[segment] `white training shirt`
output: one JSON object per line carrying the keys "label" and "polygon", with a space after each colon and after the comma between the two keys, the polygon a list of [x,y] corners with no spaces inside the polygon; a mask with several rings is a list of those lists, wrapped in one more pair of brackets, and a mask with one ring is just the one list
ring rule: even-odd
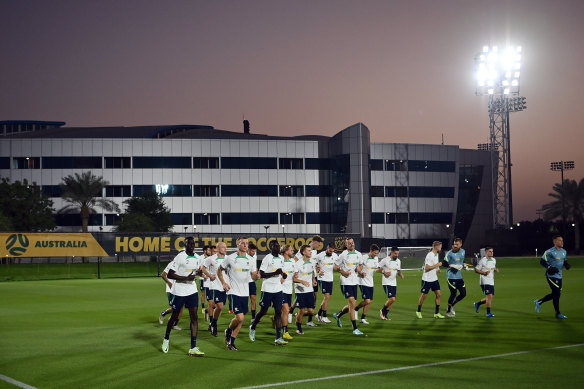
{"label": "white training shirt", "polygon": [[[422,277],[423,282],[424,281],[432,282],[438,280],[437,272],[438,268],[434,268],[433,270],[427,271],[424,270]],[[439,263],[439,255],[438,253],[434,254],[431,250],[426,256],[424,266],[427,265],[433,266]]]}
{"label": "white training shirt", "polygon": [[295,272],[299,280],[307,281],[310,286],[306,286],[300,283],[294,283],[295,291],[297,293],[305,293],[314,291],[312,280],[313,280],[314,270],[315,269],[313,261],[304,262],[303,260],[297,260],[295,267]]}
{"label": "white training shirt", "polygon": [[248,278],[251,268],[253,259],[249,255],[245,254],[245,256],[239,256],[237,252],[236,252],[224,258],[220,266],[228,276],[228,280],[224,278],[225,282],[230,286],[230,290],[226,292],[229,295],[234,295],[244,297],[249,297],[249,283]]}
{"label": "white training shirt", "polygon": [[[170,262],[169,262],[163,271],[164,274],[165,272],[168,276],[168,273],[171,267],[173,261],[172,261]],[[171,287],[169,287],[168,283],[165,282],[166,289],[166,293],[171,293]],[[169,281],[172,283],[170,284],[174,284],[175,279],[169,279]]]}
{"label": "white training shirt", "polygon": [[362,272],[365,272],[365,277],[361,277],[358,275],[359,284],[363,286],[372,287],[374,286],[374,280],[373,275],[379,264],[379,260],[377,256],[371,259],[368,254],[362,256],[362,263],[363,265]]}
{"label": "white training shirt", "polygon": [[397,286],[396,279],[398,269],[401,270],[401,260],[398,258],[393,261],[389,255],[380,261],[378,267],[385,272],[391,272],[391,275],[388,277],[382,274],[382,285],[385,286],[385,285],[392,286]]}
{"label": "white training shirt", "polygon": [[293,278],[296,268],[296,261],[292,258],[288,260],[283,260],[283,273],[287,273],[287,277],[282,284],[282,289],[283,293],[290,294],[290,296],[293,292]]}
{"label": "white training shirt", "polygon": [[[252,269],[251,272],[254,273],[257,271],[257,254],[254,255],[249,257],[251,258],[252,258],[251,269]],[[248,280],[248,282],[254,282],[255,280],[254,281],[250,272],[250,274]],[[249,256],[249,254],[247,255]]]}
{"label": "white training shirt", "polygon": [[216,254],[206,258],[203,263],[208,273],[216,276],[215,280],[211,281],[210,278],[207,282],[207,286],[210,290],[225,291],[217,275],[217,270],[221,264],[225,257],[220,257]]}
{"label": "white training shirt", "polygon": [[[195,254],[195,256],[197,256],[199,260],[200,266],[203,266],[205,261],[207,257],[204,254],[200,255]],[[204,288],[208,287],[207,283],[206,285],[205,276],[201,274],[200,279],[201,283],[201,287]]]}
{"label": "white training shirt", "polygon": [[[271,254],[267,254],[263,259],[259,270],[265,273],[272,273],[277,271],[277,269],[283,269],[283,258],[280,256],[275,257]],[[281,275],[276,275],[278,276],[263,279],[261,290],[263,292],[273,293],[277,293],[282,291]]]}
{"label": "white training shirt", "polygon": [[317,279],[322,281],[329,282],[333,282],[333,269],[334,265],[338,258],[338,255],[333,252],[330,257],[326,255],[326,251],[321,251],[323,252],[318,253],[315,259],[315,264],[320,267],[320,268],[324,273],[322,276],[318,275]]}
{"label": "white training shirt", "polygon": [[340,269],[344,271],[349,271],[350,273],[348,277],[346,277],[341,274],[340,277],[340,285],[358,285],[358,277],[354,269],[361,264],[362,260],[362,254],[357,251],[349,252],[345,249],[339,256],[336,262]]}
{"label": "white training shirt", "polygon": [[480,274],[480,285],[494,285],[494,270],[496,267],[496,260],[493,256],[492,258],[483,257],[479,262],[475,268],[481,271],[485,271],[490,270],[490,272],[487,276]]}
{"label": "white training shirt", "polygon": [[[199,265],[199,261],[197,257],[187,255],[186,251],[180,251],[171,263],[169,270],[173,270],[178,276],[187,276],[197,271]],[[197,285],[195,280],[189,281],[175,280],[170,292],[176,296],[188,296],[198,292]]]}

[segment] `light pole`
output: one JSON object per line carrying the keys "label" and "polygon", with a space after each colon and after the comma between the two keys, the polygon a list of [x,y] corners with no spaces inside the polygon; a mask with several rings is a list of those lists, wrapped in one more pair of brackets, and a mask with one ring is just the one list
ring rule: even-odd
{"label": "light pole", "polygon": [[565,205],[564,174],[564,170],[572,170],[576,167],[574,161],[561,161],[557,162],[550,162],[550,171],[561,171],[561,184],[562,192],[561,190],[562,212],[562,233],[566,233],[566,222]]}
{"label": "light pole", "polygon": [[492,183],[494,196],[493,217],[494,225],[500,227],[508,227],[513,224],[513,212],[511,175],[510,136],[509,114],[527,109],[524,97],[519,97],[519,85],[521,65],[521,46],[500,49],[496,46],[484,46],[482,52],[475,56],[475,73],[476,89],[475,94],[479,96],[485,95],[489,96],[488,108],[490,124],[490,144],[488,148],[492,154]]}
{"label": "light pole", "polygon": [[268,238],[268,229],[271,227],[268,225],[266,226],[264,226],[266,238],[266,242]]}
{"label": "light pole", "polygon": [[283,224],[282,223],[282,227],[284,238],[285,240],[286,238],[285,227],[287,227]]}
{"label": "light pole", "polygon": [[197,226],[195,225],[193,225],[193,234],[197,236],[197,241],[199,237],[197,231]]}

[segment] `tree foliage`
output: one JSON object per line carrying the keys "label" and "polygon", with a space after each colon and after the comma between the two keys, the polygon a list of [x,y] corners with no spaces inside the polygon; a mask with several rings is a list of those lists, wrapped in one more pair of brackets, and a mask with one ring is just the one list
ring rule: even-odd
{"label": "tree foliage", "polygon": [[2,178],[0,185],[0,208],[1,212],[0,221],[0,230],[7,231],[20,231],[27,232],[52,230],[56,227],[54,216],[53,202],[44,194],[39,186],[35,183],[29,184],[27,180],[11,182],[6,178]]}
{"label": "tree foliage", "polygon": [[172,228],[173,224],[170,215],[170,211],[165,205],[162,197],[152,191],[147,191],[142,194],[123,201],[126,206],[126,212],[121,215],[121,219],[118,225],[118,231],[131,232],[167,232]]}
{"label": "tree foliage", "polygon": [[58,211],[61,213],[79,212],[82,222],[82,231],[87,232],[90,213],[96,213],[95,207],[99,207],[110,212],[112,211],[119,212],[119,207],[113,200],[100,197],[102,195],[104,187],[110,184],[100,176],[95,176],[92,172],[88,171],[81,174],[76,173],[73,175],[69,175],[63,178],[60,185],[63,192],[61,197],[69,204]]}
{"label": "tree foliage", "polygon": [[580,248],[579,236],[581,222],[584,220],[584,177],[579,183],[574,180],[566,179],[563,184],[556,183],[553,188],[553,192],[548,195],[556,200],[542,206],[544,219],[551,220],[564,216],[565,220],[575,225],[575,248],[578,252]]}

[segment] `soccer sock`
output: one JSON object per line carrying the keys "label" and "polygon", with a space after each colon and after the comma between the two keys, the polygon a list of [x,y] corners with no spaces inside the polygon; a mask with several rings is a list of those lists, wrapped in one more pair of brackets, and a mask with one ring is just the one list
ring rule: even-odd
{"label": "soccer sock", "polygon": [[281,330],[282,329],[278,328],[276,330],[276,339],[282,338],[281,337]]}
{"label": "soccer sock", "polygon": [[362,320],[366,318],[366,314],[362,314],[361,317]]}
{"label": "soccer sock", "polygon": [[355,312],[358,312],[360,308],[358,305],[355,307]]}
{"label": "soccer sock", "polygon": [[226,330],[226,335],[227,337],[231,337],[232,331],[232,329],[228,327]]}
{"label": "soccer sock", "polygon": [[197,337],[195,336],[191,336],[191,349],[195,347],[196,347],[196,345]]}
{"label": "soccer sock", "polygon": [[166,315],[166,311],[162,311],[160,315],[160,316],[164,317]]}
{"label": "soccer sock", "polygon": [[421,312],[422,305],[418,305],[418,307],[417,312]]}
{"label": "soccer sock", "polygon": [[382,310],[382,314],[385,316],[387,316],[388,312],[388,311],[387,307],[383,306]]}
{"label": "soccer sock", "polygon": [[295,311],[296,307],[292,307],[290,310],[290,314],[294,315],[292,314],[294,314],[294,309]]}
{"label": "soccer sock", "polygon": [[318,314],[318,316],[322,316],[323,314],[323,310],[321,309],[319,309]]}
{"label": "soccer sock", "polygon": [[447,313],[449,313],[450,312],[453,305],[451,305],[449,304],[447,308]]}
{"label": "soccer sock", "polygon": [[209,318],[211,328],[212,326],[213,328],[215,320],[211,315]]}
{"label": "soccer sock", "polygon": [[288,326],[286,325],[287,326],[283,326],[282,329],[284,332],[285,333],[289,332],[288,331]]}
{"label": "soccer sock", "polygon": [[256,328],[256,324],[255,319],[252,319],[251,329],[252,328],[254,331]]}
{"label": "soccer sock", "polygon": [[296,323],[297,329],[302,332],[302,328],[301,323],[297,322]]}
{"label": "soccer sock", "polygon": [[256,310],[251,310],[252,321],[253,320],[254,320],[256,316]]}
{"label": "soccer sock", "polygon": [[327,311],[325,310],[322,311],[322,316],[327,317]]}
{"label": "soccer sock", "polygon": [[439,312],[440,305],[436,305],[435,308],[435,314],[438,314]]}
{"label": "soccer sock", "polygon": [[313,316],[314,315],[308,315],[308,319],[307,322],[312,322]]}
{"label": "soccer sock", "polygon": [[353,326],[353,330],[356,330],[357,328],[356,320],[351,320],[352,326]]}
{"label": "soccer sock", "polygon": [[168,329],[165,334],[164,339],[169,340],[170,332]]}
{"label": "soccer sock", "polygon": [[174,324],[173,325],[173,326],[177,326],[179,322],[179,319],[177,318]]}
{"label": "soccer sock", "polygon": [[232,336],[230,336],[230,341],[231,345],[235,346],[235,340],[236,338]]}
{"label": "soccer sock", "polygon": [[556,315],[560,313],[559,302],[559,297],[557,298],[553,298],[553,305],[556,312]]}
{"label": "soccer sock", "polygon": [[205,308],[205,305],[203,301],[201,304],[202,309],[203,308]]}
{"label": "soccer sock", "polygon": [[337,318],[339,318],[343,316],[344,313],[341,309],[341,311],[337,313]]}
{"label": "soccer sock", "polygon": [[478,304],[479,306],[484,304],[486,304],[484,303],[486,302],[480,301],[475,304]]}
{"label": "soccer sock", "polygon": [[492,308],[488,307],[485,309],[487,310],[487,314],[490,314],[491,313],[491,309]]}

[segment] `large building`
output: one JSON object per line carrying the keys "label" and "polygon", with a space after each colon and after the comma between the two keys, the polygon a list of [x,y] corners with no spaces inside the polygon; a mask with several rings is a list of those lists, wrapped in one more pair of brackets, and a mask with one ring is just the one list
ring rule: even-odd
{"label": "large building", "polygon": [[[490,152],[464,149],[457,146],[390,143],[370,143],[370,130],[361,123],[350,126],[332,137],[316,136],[283,137],[219,130],[209,126],[189,125],[127,127],[65,127],[63,122],[20,121],[0,121],[0,175],[13,181],[26,179],[39,185],[53,199],[55,209],[63,208],[59,185],[63,177],[78,172],[90,171],[110,182],[102,195],[114,199],[123,210],[123,200],[148,190],[159,193],[171,211],[175,232],[232,233],[358,233],[366,237],[384,238],[391,244],[412,246],[425,245],[436,239],[447,241],[459,235],[475,248],[484,242],[484,233],[493,226],[492,170]],[[115,214],[104,213],[91,215],[90,227],[92,231],[113,229],[119,216]],[[57,215],[57,223],[62,231],[78,231],[80,223],[78,215]]]}

